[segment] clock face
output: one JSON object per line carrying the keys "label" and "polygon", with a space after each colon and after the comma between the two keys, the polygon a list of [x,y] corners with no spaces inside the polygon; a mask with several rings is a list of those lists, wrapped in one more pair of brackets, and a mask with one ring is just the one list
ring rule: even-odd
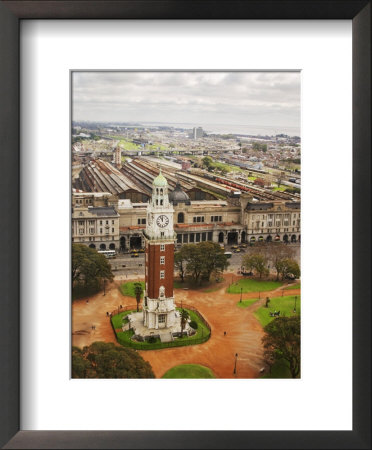
{"label": "clock face", "polygon": [[162,228],[168,225],[169,221],[169,218],[165,215],[161,215],[157,218],[156,222],[158,226]]}

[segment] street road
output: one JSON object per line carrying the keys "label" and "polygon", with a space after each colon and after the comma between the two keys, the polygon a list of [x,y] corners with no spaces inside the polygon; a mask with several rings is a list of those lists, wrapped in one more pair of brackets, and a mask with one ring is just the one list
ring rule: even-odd
{"label": "street road", "polygon": [[[134,276],[132,275],[144,276],[144,253],[138,253],[138,257],[134,258],[129,254],[120,254],[115,258],[109,260],[115,276],[121,276],[125,275]],[[236,273],[240,268],[242,264],[242,260],[247,253],[247,252],[251,250],[249,247],[242,249],[245,252],[234,253],[234,249],[226,245],[225,247],[225,251],[232,252],[232,256],[229,260],[230,265],[228,271]],[[300,264],[300,250],[301,246],[298,244],[287,244],[296,251],[294,258]],[[270,270],[272,270],[272,264],[270,261]]]}

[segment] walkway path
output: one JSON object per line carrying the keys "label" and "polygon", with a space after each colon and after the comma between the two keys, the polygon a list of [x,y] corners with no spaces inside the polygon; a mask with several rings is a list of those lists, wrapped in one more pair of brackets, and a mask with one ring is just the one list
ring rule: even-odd
{"label": "walkway path", "polygon": [[[240,294],[229,294],[225,292],[229,282],[224,281],[219,290],[207,293],[200,290],[191,290],[175,289],[176,303],[184,302],[197,308],[209,323],[212,329],[212,336],[206,343],[198,345],[150,351],[139,351],[143,358],[151,363],[156,377],[160,377],[168,370],[175,365],[188,363],[199,364],[209,367],[218,378],[254,378],[259,376],[259,370],[263,365],[262,356],[263,352],[261,341],[264,333],[262,327],[254,315],[254,311],[263,304],[267,296],[272,297],[281,295],[281,288],[271,291],[261,293],[261,300],[247,308],[240,308],[236,305],[240,298]],[[72,344],[81,347],[96,341],[117,342],[105,311],[112,311],[121,305],[136,307],[135,299],[123,296],[118,289],[119,282],[115,282],[106,290],[106,296],[100,293],[90,298],[87,304],[85,299],[73,302]],[[243,294],[243,300],[258,297],[258,292]],[[285,291],[284,295],[299,295],[300,290]],[[235,356],[238,352],[236,376],[233,373]],[[96,326],[95,330],[90,329],[92,325]]]}

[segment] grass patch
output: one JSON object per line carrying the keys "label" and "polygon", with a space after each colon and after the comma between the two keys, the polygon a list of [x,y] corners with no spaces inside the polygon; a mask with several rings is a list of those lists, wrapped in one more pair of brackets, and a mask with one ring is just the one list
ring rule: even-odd
{"label": "grass patch", "polygon": [[258,299],[249,299],[245,300],[242,300],[242,302],[237,302],[237,306],[242,308],[246,308],[246,307],[250,306],[256,302],[257,302]]}
{"label": "grass patch", "polygon": [[124,319],[124,321],[123,322],[123,317],[124,317],[136,311],[137,310],[130,311],[132,310],[127,310],[129,311],[124,311],[116,315],[112,316],[111,320],[114,328],[116,329],[121,328],[122,324],[124,323],[128,323],[128,319]]}
{"label": "grass patch", "polygon": [[277,187],[273,188],[274,193],[275,192],[279,192],[277,191],[281,192],[284,192],[288,189],[285,187]]}
{"label": "grass patch", "polygon": [[232,285],[227,288],[227,293],[232,293],[241,294],[241,288],[243,293],[258,292],[268,291],[273,290],[281,286],[283,284],[278,281],[263,281],[252,279],[242,279],[232,284]]}
{"label": "grass patch", "polygon": [[260,378],[275,379],[292,378],[290,370],[288,361],[287,361],[283,359],[278,361],[271,367],[271,369],[270,373],[264,375]]}
{"label": "grass patch", "polygon": [[[134,288],[135,283],[138,283],[136,282],[127,282],[120,285],[119,289],[122,294],[126,296],[135,297]],[[143,291],[145,288],[145,284],[142,280],[141,283]]]}
{"label": "grass patch", "polygon": [[[121,331],[115,332],[118,341],[121,345],[139,350],[153,350],[173,347],[193,345],[200,344],[207,341],[210,336],[210,332],[206,325],[201,320],[197,314],[193,311],[186,309],[188,311],[191,321],[197,321],[198,327],[194,336],[178,338],[171,342],[166,343],[162,343],[158,337],[155,342],[150,343],[146,341],[142,342],[132,341],[131,339],[134,334],[134,330]],[[115,330],[121,328],[121,324],[118,326],[114,326],[119,322],[114,322],[113,318],[120,316],[120,314],[111,318]],[[180,308],[176,309],[180,311]]]}
{"label": "grass patch", "polygon": [[[258,309],[255,313],[255,315],[260,322],[263,327],[270,323],[275,318],[270,316],[270,312],[279,311],[281,316],[287,316],[287,317],[295,315],[293,311],[295,303],[295,296],[284,296],[282,297],[276,297],[270,299],[269,307],[267,308],[263,306]],[[301,298],[298,294],[296,304],[296,314],[300,316],[301,310]]]}
{"label": "grass patch", "polygon": [[176,366],[168,370],[162,377],[166,379],[178,379],[183,378],[181,379],[191,378],[195,379],[204,378],[215,378],[213,372],[207,367],[195,364],[184,364],[182,365]]}
{"label": "grass patch", "polygon": [[295,283],[297,284],[287,286],[285,289],[285,290],[289,290],[300,289],[301,287],[301,283]]}

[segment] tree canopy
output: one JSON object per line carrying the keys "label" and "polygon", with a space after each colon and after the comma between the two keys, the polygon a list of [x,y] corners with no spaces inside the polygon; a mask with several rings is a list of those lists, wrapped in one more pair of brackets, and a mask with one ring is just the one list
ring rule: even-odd
{"label": "tree canopy", "polygon": [[297,378],[300,376],[301,338],[301,322],[299,316],[294,316],[290,317],[278,317],[264,327],[265,334],[262,340],[264,348],[264,357],[267,363],[270,367],[276,362],[284,359],[288,362],[290,371],[293,378]]}
{"label": "tree canopy", "polygon": [[203,280],[209,281],[211,276],[222,272],[227,268],[229,264],[223,250],[218,243],[204,241],[197,244],[184,244],[175,256],[175,265],[179,272],[182,280],[188,274],[195,283],[200,282]]}
{"label": "tree canopy", "polygon": [[86,286],[95,284],[99,285],[102,280],[106,280],[113,281],[113,274],[111,270],[111,266],[104,255],[100,254],[94,249],[88,247],[82,244],[72,244],[72,280],[74,285],[82,283]]}
{"label": "tree canopy", "polygon": [[[294,253],[294,249],[283,242],[275,242],[267,243],[264,242],[260,243],[256,243],[254,247],[248,249],[248,256],[256,254],[262,255],[270,262],[277,272],[277,279],[278,281],[280,274],[283,280],[287,274],[292,273],[297,279],[300,275],[300,268],[296,261],[293,259]],[[244,264],[245,259],[243,259],[243,265],[248,266]],[[254,267],[252,265],[251,271]]]}
{"label": "tree canopy", "polygon": [[112,343],[99,342],[95,342],[89,346],[83,348],[73,347],[72,352],[72,378],[155,378],[151,365],[140,356],[135,350],[118,346]]}
{"label": "tree canopy", "polygon": [[249,254],[244,257],[242,262],[246,270],[250,271],[254,270],[258,273],[260,278],[262,278],[262,275],[267,275],[269,274],[268,263],[268,259],[265,254],[261,253],[252,253],[254,254]]}

